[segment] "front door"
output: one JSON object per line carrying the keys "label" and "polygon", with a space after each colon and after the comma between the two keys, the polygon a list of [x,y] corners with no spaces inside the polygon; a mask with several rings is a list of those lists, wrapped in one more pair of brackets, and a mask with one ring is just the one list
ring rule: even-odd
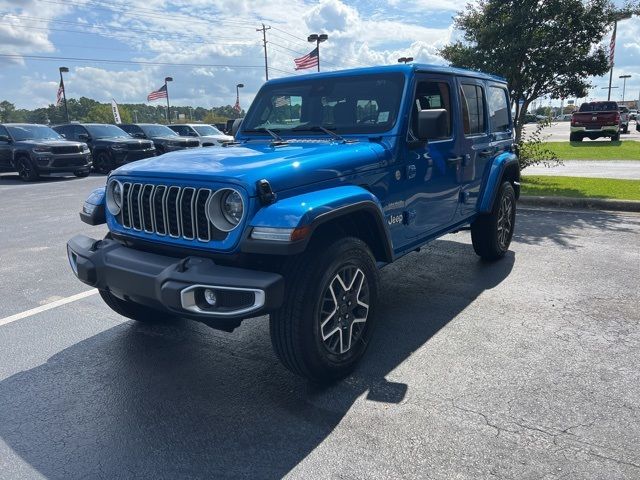
{"label": "front door", "polygon": [[[0,170],[4,170],[11,169],[12,147],[10,142],[0,140]],[[0,136],[9,136],[8,132],[4,126],[0,126]]]}
{"label": "front door", "polygon": [[[458,176],[463,160],[462,153],[459,149],[456,140],[456,133],[453,127],[456,123],[456,114],[454,89],[455,85],[452,77],[435,75],[418,75],[412,108],[409,138],[404,154],[406,159],[405,219],[407,227],[407,235],[411,238],[430,235],[445,228],[453,223],[458,205],[460,189]],[[417,119],[419,110],[444,109],[448,112],[449,125],[446,134],[441,138],[429,139],[428,144],[413,142],[417,128]]]}

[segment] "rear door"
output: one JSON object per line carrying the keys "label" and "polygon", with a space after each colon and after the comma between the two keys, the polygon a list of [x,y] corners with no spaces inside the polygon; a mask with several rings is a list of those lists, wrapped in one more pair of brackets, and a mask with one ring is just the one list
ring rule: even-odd
{"label": "rear door", "polygon": [[460,109],[461,121],[459,127],[461,131],[462,146],[464,160],[459,173],[459,180],[462,186],[460,195],[461,203],[459,210],[459,218],[463,218],[474,214],[479,196],[482,178],[497,150],[492,143],[492,138],[489,132],[489,122],[486,95],[486,85],[484,81],[468,77],[458,77],[457,86],[460,99]]}

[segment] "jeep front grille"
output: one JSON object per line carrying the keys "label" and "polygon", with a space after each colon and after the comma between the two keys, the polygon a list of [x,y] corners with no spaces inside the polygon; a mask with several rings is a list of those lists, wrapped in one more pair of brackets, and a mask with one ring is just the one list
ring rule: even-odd
{"label": "jeep front grille", "polygon": [[124,182],[123,187],[123,199],[121,211],[117,218],[124,228],[142,232],[153,233],[163,236],[208,242],[212,240],[223,240],[227,234],[216,229],[209,221],[206,214],[207,202],[215,191],[205,188],[200,188],[158,185]]}

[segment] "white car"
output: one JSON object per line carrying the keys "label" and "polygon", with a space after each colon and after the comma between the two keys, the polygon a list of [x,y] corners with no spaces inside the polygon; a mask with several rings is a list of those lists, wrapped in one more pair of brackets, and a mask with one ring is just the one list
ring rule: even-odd
{"label": "white car", "polygon": [[235,140],[232,136],[226,135],[221,132],[216,128],[207,124],[172,124],[167,126],[178,134],[178,135],[191,137],[195,137],[199,139],[202,147],[215,146],[220,146],[225,143]]}

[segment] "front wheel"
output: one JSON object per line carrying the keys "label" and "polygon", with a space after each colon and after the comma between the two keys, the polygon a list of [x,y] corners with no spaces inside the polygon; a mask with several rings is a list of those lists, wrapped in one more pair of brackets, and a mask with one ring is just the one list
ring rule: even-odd
{"label": "front wheel", "polygon": [[78,171],[74,172],[74,175],[79,178],[84,178],[89,176],[90,172],[90,170],[86,170],[84,171]]}
{"label": "front wheel", "polygon": [[270,330],[273,347],[278,357],[286,368],[313,381],[324,382],[339,379],[349,374],[366,351],[373,331],[379,284],[379,276],[374,257],[366,244],[357,238],[345,237],[317,249],[311,249],[294,260],[285,270],[287,293],[284,305],[270,317]]}
{"label": "front wheel", "polygon": [[25,182],[32,182],[38,179],[39,176],[37,171],[32,164],[29,158],[23,156],[16,159],[15,164],[16,170],[21,180]]}
{"label": "front wheel", "polygon": [[516,210],[516,201],[515,192],[510,182],[506,181],[502,183],[491,212],[487,214],[479,216],[471,225],[471,233],[473,246],[477,255],[486,260],[493,261],[504,257],[509,248],[514,231]]}
{"label": "front wheel", "polygon": [[114,163],[109,153],[107,152],[99,152],[96,156],[94,162],[93,167],[96,171],[100,173],[107,174],[114,168]]}

